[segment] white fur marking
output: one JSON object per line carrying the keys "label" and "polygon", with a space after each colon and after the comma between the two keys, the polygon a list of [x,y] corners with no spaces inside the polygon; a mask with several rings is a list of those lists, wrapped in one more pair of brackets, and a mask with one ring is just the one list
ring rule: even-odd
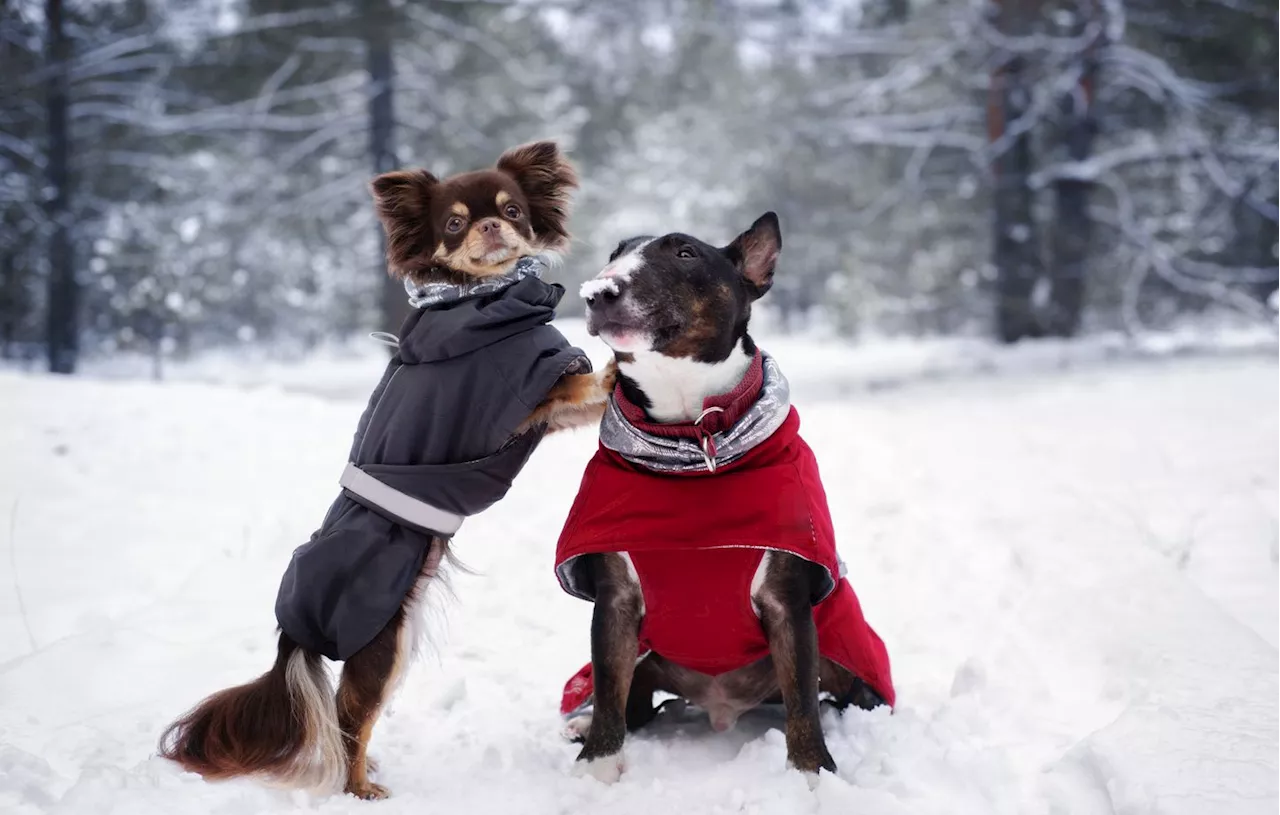
{"label": "white fur marking", "polygon": [[631,557],[628,552],[620,552],[619,554],[623,560],[626,566],[628,576],[633,583],[640,598],[640,612],[642,616],[645,614],[645,606],[639,576]]}
{"label": "white fur marking", "polygon": [[307,743],[295,767],[278,780],[288,786],[307,786],[317,792],[326,793],[340,791],[346,783],[346,754],[343,737],[337,720],[336,697],[327,669],[323,663],[318,664],[315,671],[310,667],[306,652],[299,647],[289,658],[285,668],[286,685],[295,702],[302,710]]}
{"label": "white fur marking", "polygon": [[728,392],[740,382],[751,362],[751,358],[739,343],[724,361],[713,363],[707,363],[684,357],[668,357],[652,351],[621,348],[602,334],[608,344],[616,350],[632,352],[635,358],[629,362],[619,362],[620,371],[633,380],[650,400],[649,415],[657,421],[665,423],[690,422],[703,411],[704,401],[707,397]]}
{"label": "white fur marking", "polygon": [[605,784],[612,784],[618,782],[625,769],[625,761],[623,752],[612,755],[584,761],[576,761],[572,769],[572,774],[577,777],[590,777]]}
{"label": "white fur marking", "polygon": [[593,713],[585,713],[576,715],[566,721],[561,731],[562,737],[567,741],[571,741],[584,740],[589,732],[593,717]]}
{"label": "white fur marking", "polygon": [[406,669],[427,648],[433,645],[433,632],[439,635],[438,639],[443,639],[447,629],[448,601],[453,597],[449,571],[445,567],[449,562],[446,556],[447,547],[438,541],[433,541],[414,591],[415,601],[405,607],[405,622],[401,632],[411,650],[406,654]]}
{"label": "white fur marking", "polygon": [[644,263],[641,251],[652,241],[645,241],[628,252],[612,261],[594,278],[583,283],[580,289],[580,296],[584,299],[589,299],[606,292],[617,296],[621,294],[620,283],[629,282],[632,276]]}
{"label": "white fur marking", "polygon": [[633,273],[643,266],[644,260],[641,252],[653,241],[645,241],[611,262],[599,273],[598,278],[611,278],[621,282],[629,282]]}
{"label": "white fur marking", "polygon": [[515,260],[515,254],[513,249],[509,247],[501,248],[485,252],[477,262],[482,265],[490,266],[498,264],[508,260]]}
{"label": "white fur marking", "polygon": [[772,558],[772,552],[766,550],[762,556],[759,564],[752,578],[749,591],[750,595],[751,605],[757,617],[761,617],[761,608],[757,596],[763,587],[764,581],[767,574],[768,567]]}

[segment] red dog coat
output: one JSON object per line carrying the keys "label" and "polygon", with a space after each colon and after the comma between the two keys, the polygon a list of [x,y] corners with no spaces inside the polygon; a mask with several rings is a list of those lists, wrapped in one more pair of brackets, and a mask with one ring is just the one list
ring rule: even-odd
{"label": "red dog coat", "polygon": [[[639,637],[642,654],[651,650],[680,665],[713,676],[743,667],[768,655],[768,644],[750,598],[750,584],[766,550],[786,551],[824,567],[829,582],[814,608],[820,653],[861,678],[891,706],[895,699],[886,647],[865,620],[856,595],[842,573],[828,507],[814,454],[799,435],[799,414],[791,407],[784,423],[771,436],[734,461],[717,467],[714,473],[660,474],[631,462],[602,445],[588,465],[556,550],[557,575],[564,590],[584,599],[594,599],[574,578],[573,559],[589,553],[628,552],[638,575],[646,608]],[[759,354],[745,379],[732,393],[708,399],[704,406],[724,409],[703,422],[703,434],[731,426],[759,395],[762,377]],[[699,436],[694,425],[656,425],[645,422],[643,411],[626,401],[619,388],[613,395],[629,422],[647,434]],[[592,685],[589,664],[565,685],[561,713],[572,713],[591,697]]]}

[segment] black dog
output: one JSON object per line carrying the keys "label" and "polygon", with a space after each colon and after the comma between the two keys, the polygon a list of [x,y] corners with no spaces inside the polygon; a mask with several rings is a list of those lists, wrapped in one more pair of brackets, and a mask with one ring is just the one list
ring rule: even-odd
{"label": "black dog", "polygon": [[653,693],[663,690],[705,707],[716,730],[729,729],[742,712],[770,700],[785,704],[788,761],[803,772],[835,771],[819,722],[820,691],[838,706],[893,704],[893,689],[885,646],[866,622],[840,562],[815,456],[798,434],[799,421],[777,362],[757,349],[747,330],[752,304],[769,290],[781,245],[779,222],[770,212],[726,247],[718,248],[685,234],[622,241],[600,276],[583,285],[590,331],[614,349],[619,381],[601,423],[601,449],[589,465],[558,545],[557,573],[566,591],[594,602],[591,664],[568,683],[562,710],[586,737],[576,770],[610,782],[621,776],[624,734],[654,718]]}

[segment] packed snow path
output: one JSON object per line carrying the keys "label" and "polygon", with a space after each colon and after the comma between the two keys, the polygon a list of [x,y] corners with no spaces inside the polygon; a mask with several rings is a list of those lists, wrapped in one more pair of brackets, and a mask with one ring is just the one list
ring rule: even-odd
{"label": "packed snow path", "polygon": [[293,547],[306,540],[327,506],[362,402],[260,389],[62,380],[0,373],[0,810],[6,813],[512,813],[830,813],[1012,813],[1244,815],[1277,811],[1277,371],[1274,359],[1247,357],[1141,363],[924,384],[831,401],[797,388],[804,432],[820,459],[844,558],[868,616],[889,645],[901,704],[895,713],[828,714],[824,725],[840,772],[812,790],[785,766],[779,714],[767,710],[718,735],[704,721],[666,722],[628,742],[629,773],[613,788],[568,776],[576,748],[559,740],[556,710],[561,684],[587,658],[589,606],[560,593],[550,567],[554,541],[594,441],[589,431],[547,441],[504,503],[463,527],[456,550],[479,574],[454,577],[455,600],[439,597],[436,649],[417,664],[374,737],[373,751],[394,798],[377,804],[268,789],[250,780],[210,785],[151,755],[165,723],[207,693],[262,673],[274,657],[272,605],[278,577]]}

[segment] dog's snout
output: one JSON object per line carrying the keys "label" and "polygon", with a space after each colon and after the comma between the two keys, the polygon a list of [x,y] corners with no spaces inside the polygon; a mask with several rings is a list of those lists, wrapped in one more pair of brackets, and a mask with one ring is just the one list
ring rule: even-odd
{"label": "dog's snout", "polygon": [[604,310],[616,304],[621,298],[625,291],[626,281],[605,277],[598,277],[588,281],[583,285],[580,293],[590,309],[598,311]]}
{"label": "dog's snout", "polygon": [[497,219],[489,218],[482,221],[479,225],[479,230],[482,235],[489,236],[497,236],[500,232],[501,224]]}
{"label": "dog's snout", "polygon": [[588,294],[585,299],[589,306],[599,308],[607,306],[617,301],[621,294],[617,287],[610,287]]}

